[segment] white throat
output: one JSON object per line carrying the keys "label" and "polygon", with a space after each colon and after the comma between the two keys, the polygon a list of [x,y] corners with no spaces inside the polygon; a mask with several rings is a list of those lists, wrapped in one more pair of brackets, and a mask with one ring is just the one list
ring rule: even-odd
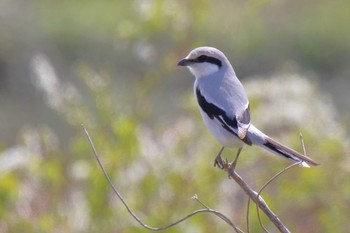
{"label": "white throat", "polygon": [[205,62],[203,63],[199,63],[193,64],[190,66],[188,66],[188,68],[193,75],[197,78],[199,78],[210,75],[218,71],[219,69],[220,68],[216,65],[211,63]]}

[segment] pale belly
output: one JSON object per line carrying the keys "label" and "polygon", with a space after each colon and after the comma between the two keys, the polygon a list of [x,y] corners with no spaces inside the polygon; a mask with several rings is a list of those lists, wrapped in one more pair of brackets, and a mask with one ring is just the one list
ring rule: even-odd
{"label": "pale belly", "polygon": [[220,143],[225,147],[232,148],[237,148],[242,147],[246,144],[243,142],[234,135],[222,127],[221,123],[219,122],[214,118],[213,120],[209,118],[207,114],[203,112],[201,112],[202,117],[206,126],[209,130]]}

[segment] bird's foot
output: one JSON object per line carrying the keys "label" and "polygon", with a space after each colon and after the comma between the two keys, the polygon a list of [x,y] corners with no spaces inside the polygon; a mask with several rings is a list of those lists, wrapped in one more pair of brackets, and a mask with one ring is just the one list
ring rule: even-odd
{"label": "bird's foot", "polygon": [[222,153],[224,149],[224,147],[221,147],[221,148],[216,157],[214,161],[214,167],[216,167],[216,166],[220,168],[220,169],[224,169],[225,167],[225,160],[224,162],[221,156]]}
{"label": "bird's foot", "polygon": [[242,147],[238,149],[236,156],[233,162],[232,163],[228,163],[227,167],[230,174],[234,173],[238,159],[240,154],[242,150]]}
{"label": "bird's foot", "polygon": [[214,161],[214,167],[216,167],[216,166],[220,168],[220,169],[224,169],[227,163],[227,160],[225,161],[222,159],[221,154],[218,154]]}
{"label": "bird's foot", "polygon": [[230,174],[234,173],[236,166],[236,165],[237,164],[235,160],[234,162],[230,163],[227,164],[228,169],[229,173]]}

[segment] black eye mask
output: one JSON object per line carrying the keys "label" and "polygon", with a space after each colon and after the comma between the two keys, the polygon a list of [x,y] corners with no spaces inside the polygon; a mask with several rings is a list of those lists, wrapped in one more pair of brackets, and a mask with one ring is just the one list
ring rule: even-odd
{"label": "black eye mask", "polygon": [[218,67],[222,67],[222,63],[219,59],[212,57],[204,55],[202,55],[200,56],[195,59],[193,59],[193,62],[199,63],[203,63],[206,62],[214,64],[218,66]]}

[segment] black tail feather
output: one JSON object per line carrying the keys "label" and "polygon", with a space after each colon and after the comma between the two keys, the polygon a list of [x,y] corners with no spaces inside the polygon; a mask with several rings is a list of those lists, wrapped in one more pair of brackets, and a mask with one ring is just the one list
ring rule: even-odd
{"label": "black tail feather", "polygon": [[268,137],[263,145],[265,146],[265,148],[278,155],[280,155],[292,161],[297,162],[305,162],[308,164],[316,166],[320,164],[318,163],[307,156],[300,153],[276,141],[271,138]]}

